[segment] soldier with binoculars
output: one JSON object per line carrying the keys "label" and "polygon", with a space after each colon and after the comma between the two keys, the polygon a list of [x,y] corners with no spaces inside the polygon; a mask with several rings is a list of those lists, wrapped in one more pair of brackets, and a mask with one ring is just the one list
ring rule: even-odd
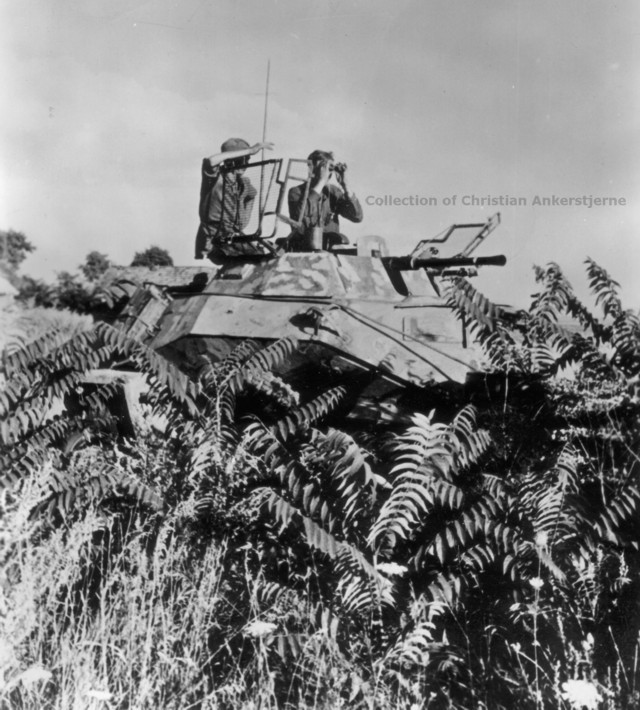
{"label": "soldier with binoculars", "polygon": [[[363,217],[362,207],[354,193],[349,190],[346,179],[347,167],[344,163],[336,162],[332,152],[316,150],[309,155],[307,160],[309,168],[308,189],[306,183],[293,187],[288,194],[289,217],[297,222],[302,218],[300,226],[290,235],[288,248],[297,251],[305,240],[305,236],[310,230],[321,228],[323,233],[323,248],[327,249],[336,244],[345,244],[349,241],[346,236],[340,233],[339,216],[356,223],[361,222]],[[333,175],[336,179],[337,184],[330,182]]]}

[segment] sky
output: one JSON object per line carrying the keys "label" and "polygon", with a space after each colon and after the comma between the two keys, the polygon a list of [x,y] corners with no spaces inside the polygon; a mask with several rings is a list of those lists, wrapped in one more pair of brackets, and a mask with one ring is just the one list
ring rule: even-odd
{"label": "sky", "polygon": [[[75,270],[91,250],[99,250],[116,263],[129,264],[135,252],[155,244],[168,250],[177,264],[203,264],[193,260],[202,158],[217,152],[224,139],[236,135],[255,143],[262,138],[267,61],[270,65],[267,138],[276,145],[269,157],[303,158],[314,149],[330,150],[349,166],[349,183],[364,206],[364,222],[342,228],[354,240],[369,233],[384,236],[392,254],[408,253],[419,240],[436,235],[452,223],[481,222],[500,210],[502,223],[476,254],[506,254],[508,266],[484,268],[475,285],[492,299],[525,306],[536,289],[532,266],[558,262],[579,292],[585,288],[584,258],[593,257],[621,283],[627,307],[640,307],[640,5],[635,1],[551,0],[398,0],[394,3],[367,0],[0,0],[0,96],[3,108],[0,124],[0,228],[24,232],[37,249],[22,265],[22,272],[51,281],[59,270]],[[616,199],[616,205],[538,205],[535,199],[592,197]],[[409,197],[430,198],[427,205],[375,204]],[[481,205],[482,198],[518,198],[519,205]]]}

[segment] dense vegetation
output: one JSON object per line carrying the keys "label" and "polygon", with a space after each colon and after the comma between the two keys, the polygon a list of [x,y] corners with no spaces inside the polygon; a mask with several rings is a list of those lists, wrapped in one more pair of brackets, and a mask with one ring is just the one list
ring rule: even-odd
{"label": "dense vegetation", "polygon": [[[65,270],[56,273],[55,282],[50,282],[27,275],[18,274],[19,265],[27,257],[27,253],[36,250],[21,233],[10,230],[6,233],[0,232],[0,266],[3,258],[2,248],[4,240],[9,246],[5,261],[18,291],[18,300],[28,306],[72,311],[82,314],[98,314],[104,309],[103,293],[100,284],[101,277],[112,264],[106,255],[94,250],[88,253],[76,273]],[[173,265],[173,261],[168,251],[156,246],[152,246],[142,251],[135,252],[131,265],[154,268]]]}
{"label": "dense vegetation", "polygon": [[[13,708],[582,708],[633,708],[639,704],[638,652],[640,571],[638,430],[640,357],[640,322],[621,302],[616,282],[590,260],[586,270],[598,314],[581,303],[556,265],[535,271],[539,288],[529,309],[514,315],[489,302],[462,278],[449,281],[448,300],[485,352],[488,375],[440,411],[425,387],[423,403],[404,430],[352,428],[343,414],[348,389],[336,385],[308,402],[273,372],[296,351],[297,343],[286,339],[261,349],[248,341],[222,362],[203,361],[198,378],[190,379],[140,343],[104,323],[72,333],[60,327],[6,349],[3,359],[1,447],[0,707]],[[126,381],[90,382],[86,374],[107,367],[138,371],[145,380],[141,409],[130,423],[116,415]]]}

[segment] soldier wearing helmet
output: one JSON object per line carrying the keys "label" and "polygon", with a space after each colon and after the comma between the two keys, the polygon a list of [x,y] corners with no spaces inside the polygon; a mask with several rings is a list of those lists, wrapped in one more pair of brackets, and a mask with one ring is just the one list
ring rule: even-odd
{"label": "soldier wearing helmet", "polygon": [[202,259],[225,243],[229,244],[235,235],[241,234],[249,221],[256,195],[256,189],[244,175],[245,169],[250,157],[263,149],[272,150],[274,145],[269,142],[257,143],[252,146],[245,140],[238,138],[230,138],[222,144],[220,153],[203,159],[199,209],[200,224],[196,238],[195,251],[195,259]]}

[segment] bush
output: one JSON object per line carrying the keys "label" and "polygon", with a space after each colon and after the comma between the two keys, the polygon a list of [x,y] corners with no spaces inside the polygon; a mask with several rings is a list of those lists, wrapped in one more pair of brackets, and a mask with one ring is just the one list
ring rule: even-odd
{"label": "bush", "polygon": [[173,261],[167,250],[161,248],[156,246],[152,246],[141,252],[136,252],[133,260],[130,266],[154,267],[159,266],[173,266]]}

